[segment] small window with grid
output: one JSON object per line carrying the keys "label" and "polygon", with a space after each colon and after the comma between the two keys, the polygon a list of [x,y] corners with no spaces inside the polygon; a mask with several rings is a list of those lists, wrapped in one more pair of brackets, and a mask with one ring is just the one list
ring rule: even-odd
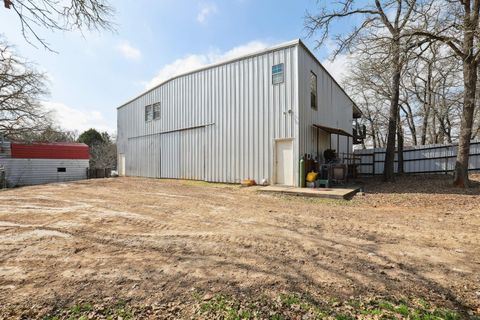
{"label": "small window with grid", "polygon": [[161,119],[160,118],[160,110],[161,104],[159,102],[152,104],[153,112],[153,120]]}
{"label": "small window with grid", "polygon": [[152,105],[148,105],[146,106],[145,107],[145,121],[147,122],[153,120],[153,110]]}
{"label": "small window with grid", "polygon": [[279,64],[272,66],[272,84],[274,85],[279,84],[284,82],[284,64],[282,63],[280,64]]}

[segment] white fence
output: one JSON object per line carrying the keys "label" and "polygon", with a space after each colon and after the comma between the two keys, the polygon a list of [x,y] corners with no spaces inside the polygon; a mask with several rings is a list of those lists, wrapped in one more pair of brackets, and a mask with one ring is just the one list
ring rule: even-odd
{"label": "white fence", "polygon": [[[448,145],[442,144],[429,145],[406,147],[403,152],[404,164],[404,173],[420,174],[427,173],[447,173],[454,170],[457,151],[457,144],[452,144]],[[354,151],[355,157],[358,158],[360,163],[357,168],[359,175],[376,175],[383,174],[386,148],[376,148],[374,149],[363,149]],[[469,170],[474,171],[480,170],[480,141],[472,141],[470,147]],[[398,155],[396,152],[395,157],[395,172],[397,172],[398,166]]]}

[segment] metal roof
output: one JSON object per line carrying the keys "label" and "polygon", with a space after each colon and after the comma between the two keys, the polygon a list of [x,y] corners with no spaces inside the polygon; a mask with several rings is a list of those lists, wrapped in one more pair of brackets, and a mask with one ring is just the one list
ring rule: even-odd
{"label": "metal roof", "polygon": [[165,84],[178,78],[199,72],[227,64],[246,59],[265,54],[277,50],[295,46],[300,46],[304,48],[314,59],[331,78],[344,94],[349,98],[353,105],[353,112],[354,118],[360,118],[362,114],[361,110],[345,91],[343,88],[330,73],[322,64],[309,48],[299,39],[294,39],[294,40],[282,43],[259,51],[255,52],[231,59],[225,60],[217,63],[211,64],[201,68],[195,69],[191,71],[179,74],[169,79],[164,81],[129,100],[118,107],[117,106],[117,110],[121,108],[132,102],[145,94]]}
{"label": "metal roof", "polygon": [[169,79],[164,81],[157,85],[149,89],[116,108],[118,109],[126,105],[137,99],[147,93],[169,82],[178,78],[220,66],[238,61],[250,58],[281,49],[290,47],[297,46],[301,40],[299,39],[294,40],[277,45],[255,52],[238,57],[226,60],[216,63],[207,65],[203,67],[187,72],[176,75]]}
{"label": "metal roof", "polygon": [[315,124],[313,124],[313,127],[320,129],[328,133],[333,134],[340,135],[344,136],[353,137],[353,135],[341,129],[324,126]]}
{"label": "metal roof", "polygon": [[80,143],[29,143],[31,144],[23,143],[11,143],[11,158],[34,159],[89,159],[89,148],[86,144]]}

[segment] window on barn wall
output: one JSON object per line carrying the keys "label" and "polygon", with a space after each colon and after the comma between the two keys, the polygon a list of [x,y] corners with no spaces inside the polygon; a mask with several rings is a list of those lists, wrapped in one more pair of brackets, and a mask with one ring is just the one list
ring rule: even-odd
{"label": "window on barn wall", "polygon": [[152,105],[153,111],[153,119],[155,120],[160,118],[160,106],[161,106],[159,102],[157,103],[156,103]]}
{"label": "window on barn wall", "polygon": [[148,105],[146,106],[145,107],[145,121],[151,121],[153,118],[153,110],[152,105]]}
{"label": "window on barn wall", "polygon": [[310,92],[311,108],[316,109],[317,109],[318,105],[317,90],[317,77],[315,73],[311,72],[310,79]]}
{"label": "window on barn wall", "polygon": [[284,64],[282,63],[280,64],[279,64],[272,66],[272,83],[273,85],[283,83],[284,81]]}

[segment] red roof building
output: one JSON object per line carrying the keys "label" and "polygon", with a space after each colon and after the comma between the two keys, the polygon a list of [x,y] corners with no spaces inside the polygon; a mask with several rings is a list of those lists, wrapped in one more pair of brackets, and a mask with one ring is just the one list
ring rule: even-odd
{"label": "red roof building", "polygon": [[11,158],[34,159],[89,159],[89,148],[86,144],[80,143],[34,143],[30,144],[24,143],[11,143]]}
{"label": "red roof building", "polygon": [[89,148],[86,144],[80,143],[36,143],[0,142],[0,166],[5,172],[5,178],[9,186],[15,186],[39,184],[79,180],[87,178],[87,171],[89,167]]}

